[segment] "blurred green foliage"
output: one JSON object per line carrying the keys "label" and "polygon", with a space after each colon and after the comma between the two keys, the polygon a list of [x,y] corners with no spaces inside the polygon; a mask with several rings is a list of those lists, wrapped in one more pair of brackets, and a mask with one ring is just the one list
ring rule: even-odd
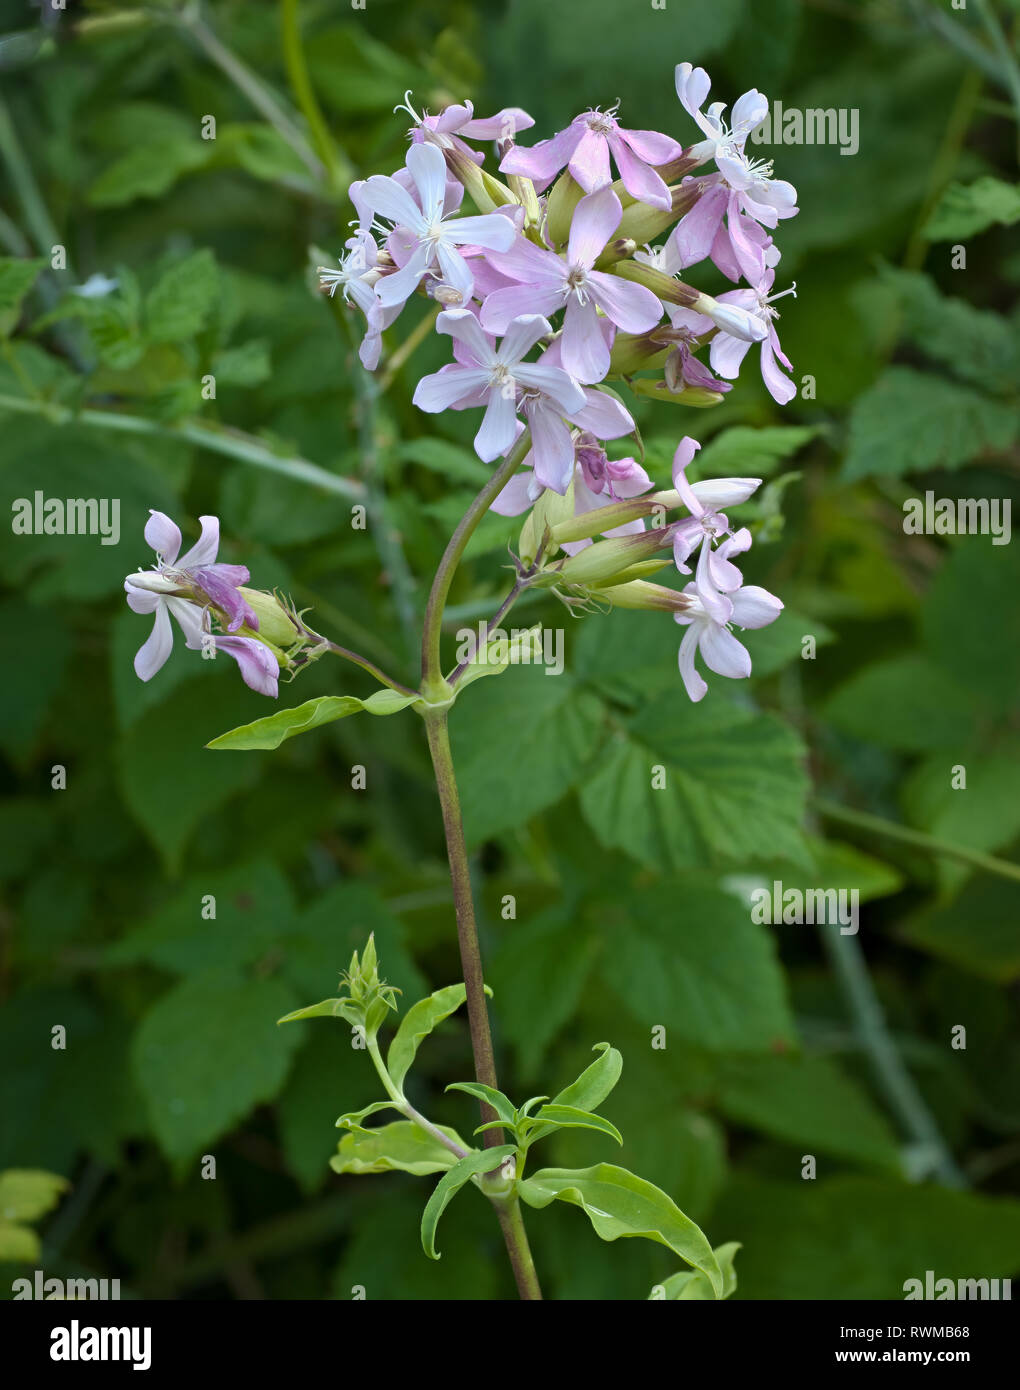
{"label": "blurred green foliage", "polygon": [[[747,639],[757,674],[742,690],[714,678],[703,705],[684,699],[669,619],[625,612],[573,622],[548,599],[521,608],[522,620],[568,626],[567,673],[552,680],[527,667],[472,686],[451,720],[490,980],[501,1083],[510,1094],[556,1093],[606,1037],[624,1053],[624,1077],[606,1111],[626,1136],[621,1162],[662,1186],[718,1243],[739,1240],[737,1297],[900,1298],[906,1277],[1015,1275],[1020,1244],[1020,1039],[1015,1006],[1020,953],[1016,884],[819,814],[812,794],[1007,859],[1018,838],[1018,549],[983,536],[910,536],[901,522],[908,497],[1016,498],[1017,373],[1015,130],[1003,92],[920,22],[918,5],[674,0],[662,11],[631,0],[344,4],[325,0],[302,7],[308,71],[338,152],[325,172],[282,67],[279,6],[221,0],[198,11],[74,4],[52,15],[0,2],[1,474],[3,497],[120,497],[121,539],[3,535],[0,825],[1,1168],[52,1170],[72,1186],[42,1231],[46,1272],[120,1276],[125,1292],[184,1297],[511,1297],[496,1226],[481,1200],[465,1196],[447,1212],[441,1264],[420,1255],[421,1178],[332,1176],[336,1116],[374,1097],[369,1063],[332,1020],[275,1029],[276,1017],[328,992],[369,931],[406,1003],[460,975],[437,807],[417,719],[352,717],[266,753],[208,753],[208,739],[268,711],[230,672],[179,651],[148,687],[130,669],[149,624],[124,609],[122,576],[149,561],[141,532],[149,508],[222,517],[223,557],[314,609],[318,628],[415,680],[414,623],[444,541],[486,472],[470,452],[471,415],[425,419],[409,403],[415,380],[445,361],[446,344],[429,338],[376,400],[361,381],[343,308],[316,295],[308,267],[342,249],[348,177],[391,171],[402,159],[404,89],[430,109],[471,96],[481,114],[520,104],[548,134],[586,105],[621,103],[626,123],[693,138],[672,90],[675,62],[706,63],[720,100],[757,86],[789,106],[858,109],[860,150],[788,145],[767,152],[800,192],[801,216],[783,227],[784,349],[815,386],[780,414],[750,369],[722,407],[691,416],[634,406],[659,481],[684,430],[706,441],[699,473],[759,473],[768,483],[745,517],[758,533],[747,576],[787,602],[782,622]],[[894,1041],[972,1192],[941,1187],[873,1070],[818,929],[755,925],[740,893],[772,880],[860,889],[862,947]],[[636,1298],[675,1271],[669,1251],[637,1241],[601,1245],[578,1213],[553,1207],[528,1219],[547,1297]],[[454,1017],[423,1048],[411,1090],[439,1123],[468,1126],[472,1102],[442,1087],[472,1074],[465,1022]],[[478,531],[454,593],[454,625],[478,621],[498,603],[513,524],[492,516]],[[320,661],[281,702],[372,690],[369,679]],[[549,1141],[548,1163],[615,1159],[611,1139],[563,1133]],[[354,484],[350,495],[272,472],[264,460],[302,459]],[[266,93],[307,157],[266,118]],[[75,294],[94,275],[117,281],[109,294]],[[363,494],[371,525],[352,530],[351,506]],[[667,791],[649,790],[649,765],[667,768]],[[217,1157],[216,1181],[200,1178],[201,1155]],[[134,420],[121,430],[80,409]]]}

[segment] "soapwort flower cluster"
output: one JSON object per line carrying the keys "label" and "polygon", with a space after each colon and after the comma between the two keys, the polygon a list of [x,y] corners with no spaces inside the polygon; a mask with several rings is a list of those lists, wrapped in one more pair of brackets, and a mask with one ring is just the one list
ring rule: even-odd
{"label": "soapwort flower cluster", "polygon": [[[764,590],[745,585],[734,561],[752,542],[747,528],[732,529],[724,509],[747,500],[760,480],[736,478],[690,484],[685,474],[699,444],[685,436],[676,450],[672,491],[660,492],[636,458],[612,458],[605,443],[637,434],[632,414],[607,381],[625,381],[635,394],[697,407],[716,405],[730,389],[750,348],[757,347],[763,381],[777,403],[788,403],[795,390],[776,330],[777,300],[795,289],[775,290],[780,254],[771,233],[797,211],[794,187],[773,177],[772,164],[749,157],[746,142],[769,113],[768,99],[753,89],[736,100],[727,122],[723,102],[709,104],[710,79],[686,62],[675,69],[677,96],[702,137],[686,147],[669,134],[623,127],[616,108],[585,110],[553,137],[526,146],[516,138],[535,124],[519,107],[477,119],[469,102],[420,116],[404,97],[413,122],[404,168],[358,181],[349,190],[358,217],[337,268],[319,267],[322,288],[356,306],[366,318],[360,358],[369,371],[379,366],[383,332],[395,323],[412,295],[436,301],[436,330],[451,339],[452,362],[418,381],[413,400],[423,412],[480,411],[474,450],[488,464],[513,457],[517,468],[492,505],[505,516],[529,513],[521,538],[517,583],[546,585],[568,603],[665,609],[686,629],[678,662],[690,698],[706,694],[695,653],[715,672],[734,678],[750,674],[750,659],[729,626],[760,627],[777,617],[783,605]],[[707,261],[737,286],[714,297],[688,282],[688,270]],[[680,574],[693,576],[682,590],[647,583],[647,575],[667,564],[670,549]],[[470,142],[495,142],[499,173],[485,169],[485,155]],[[661,369],[659,380],[636,374]]]}

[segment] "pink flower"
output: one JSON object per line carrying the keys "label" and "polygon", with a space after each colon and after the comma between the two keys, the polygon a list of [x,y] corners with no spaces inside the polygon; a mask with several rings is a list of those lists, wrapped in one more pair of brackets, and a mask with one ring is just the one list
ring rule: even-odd
{"label": "pink flower", "polygon": [[378,249],[374,240],[368,232],[360,231],[346,241],[347,254],[339,259],[337,269],[317,267],[321,286],[328,289],[331,299],[339,287],[345,302],[354,302],[366,316],[366,333],[359,350],[359,357],[366,370],[373,371],[378,365],[381,349],[381,332],[395,320],[402,306],[398,303],[384,310],[374,290],[380,275],[378,267]]}
{"label": "pink flower", "polygon": [[690,583],[683,591],[689,602],[688,609],[674,614],[675,621],[688,629],[679,648],[679,669],[690,699],[698,703],[707,692],[707,685],[695,666],[695,653],[700,652],[707,666],[718,674],[734,679],[747,678],[751,673],[751,659],[746,649],[730,631],[727,624],[731,622],[743,628],[761,628],[776,620],[783,608],[782,601],[758,586],[747,586],[730,593],[724,601],[727,610],[725,618],[716,618],[706,608],[696,583]]}
{"label": "pink flower", "polygon": [[565,165],[575,181],[589,194],[611,184],[610,154],[615,160],[620,177],[628,193],[637,200],[668,210],[671,204],[669,189],[652,166],[665,164],[682,154],[682,147],[672,138],[652,131],[623,129],[616,120],[614,107],[609,111],[589,110],[576,117],[566,129],[530,148],[514,147],[499,164],[501,172],[525,176],[533,181],[537,190],[542,191]]}
{"label": "pink flower", "polygon": [[433,414],[446,409],[485,405],[485,415],[474,442],[479,457],[488,463],[511,449],[519,430],[517,418],[519,387],[527,394],[533,391],[551,399],[561,415],[582,409],[585,404],[584,393],[562,368],[521,360],[541,338],[552,331],[547,319],[537,314],[521,315],[508,324],[499,348],[482,329],[473,313],[464,309],[441,312],[436,323],[437,330],[452,335],[459,360],[420,380],[412,399],[419,408]]}
{"label": "pink flower", "polygon": [[601,309],[610,323],[629,333],[642,333],[657,325],[663,313],[657,297],[647,288],[592,268],[619,224],[623,212],[619,199],[609,187],[582,197],[574,212],[565,259],[520,237],[510,252],[487,257],[499,272],[518,282],[513,288],[497,290],[487,297],[481,311],[481,323],[489,331],[500,333],[513,318],[530,311],[548,315],[565,306],[561,346],[563,367],[579,381],[588,384],[603,380],[610,367],[610,349],[599,327],[597,309]]}
{"label": "pink flower", "polygon": [[[779,364],[792,371],[792,364],[782,351],[774,323],[779,314],[772,306],[775,300],[789,294],[796,294],[796,285],[778,294],[770,294],[774,280],[774,270],[768,269],[755,288],[729,291],[719,296],[718,301],[758,318],[765,326],[766,332],[761,341],[761,373],[767,389],[779,404],[787,404],[796,394],[795,384],[781,372]],[[750,345],[746,340],[737,337],[723,329],[713,340],[710,349],[710,362],[714,371],[727,378],[734,379],[738,376],[741,363]]]}
{"label": "pink flower", "polygon": [[513,138],[518,132],[534,126],[534,119],[519,107],[505,108],[489,118],[475,118],[472,101],[467,100],[462,104],[451,104],[434,116],[424,111],[420,117],[410,105],[411,91],[407,91],[403,105],[394,108],[406,110],[415,122],[409,134],[416,144],[431,138],[439,146],[457,148],[479,164],[483,162],[483,156],[463,142],[467,139],[490,141],[505,141]]}
{"label": "pink flower", "polygon": [[[171,614],[184,634],[186,648],[203,651],[211,645],[236,659],[246,684],[262,693],[276,696],[279,665],[273,651],[254,638],[233,635],[243,625],[256,632],[259,620],[237,588],[250,578],[248,568],[215,562],[219,543],[219,520],[212,516],[201,516],[202,533],[198,541],[180,558],[181,532],[174,522],[164,514],[153,510],[143,532],[146,540],[156,553],[157,563],[152,571],[140,571],[125,578],[126,600],[134,613],[155,615],[152,633],[136,654],[133,667],[141,680],[148,681],[162,668],[171,653],[173,642]],[[209,619],[209,606],[214,606],[227,622],[227,635],[212,635]]]}
{"label": "pink flower", "polygon": [[395,177],[375,175],[365,180],[359,191],[359,200],[364,207],[393,226],[407,255],[399,269],[379,279],[375,292],[384,308],[404,304],[426,274],[437,275],[466,300],[472,296],[473,282],[469,265],[458,248],[465,245],[503,251],[509,250],[517,234],[513,221],[504,216],[493,214],[452,219],[446,212],[447,176],[444,156],[434,144],[411,144],[405,161],[417,195],[417,201]]}

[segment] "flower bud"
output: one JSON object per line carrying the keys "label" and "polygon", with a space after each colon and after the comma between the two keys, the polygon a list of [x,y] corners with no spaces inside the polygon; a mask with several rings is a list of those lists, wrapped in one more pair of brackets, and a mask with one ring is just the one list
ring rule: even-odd
{"label": "flower bud", "polygon": [[709,318],[723,331],[739,339],[752,343],[761,341],[768,337],[769,327],[763,318],[731,304],[723,304],[705,294],[701,294],[690,304],[695,310]]}
{"label": "flower bud", "polygon": [[666,554],[649,560],[640,561],[613,577],[611,581],[592,585],[593,589],[601,595],[608,588],[621,587],[634,581],[645,580],[673,563],[673,558],[671,554]]}
{"label": "flower bud", "polygon": [[639,370],[662,366],[673,346],[671,342],[664,342],[657,336],[661,328],[639,335],[617,332],[610,353],[610,371],[615,374],[629,376]]}
{"label": "flower bud", "polygon": [[[534,505],[522,529],[518,547],[520,558],[526,565],[531,565],[535,560],[547,531],[551,533],[557,524],[571,518],[574,513],[573,482],[571,482],[565,495],[561,496],[550,489],[544,490]],[[551,535],[546,539],[551,551],[558,547]]]}
{"label": "flower bud", "polygon": [[456,147],[443,147],[443,152],[447,165],[454,177],[460,181],[481,213],[491,213],[502,207],[520,202],[511,189],[484,170],[465,153]]}
{"label": "flower bud", "polygon": [[649,289],[661,300],[687,307],[699,308],[701,312],[708,314],[708,309],[701,309],[699,301],[709,299],[697,290],[681,281],[644,263],[631,260],[618,262],[613,268],[613,273],[625,279],[642,285]]}
{"label": "flower bud", "polygon": [[635,580],[623,584],[602,587],[598,590],[599,596],[607,599],[616,607],[640,610],[655,610],[675,613],[685,611],[690,605],[690,599],[684,594],[664,586]]}
{"label": "flower bud", "polygon": [[[559,578],[571,584],[592,585],[619,575],[641,560],[647,558],[651,552],[669,544],[670,530],[666,529],[646,531],[633,535],[594,542],[566,560],[558,570]],[[610,509],[598,509],[598,514]]]}
{"label": "flower bud", "polygon": [[617,232],[617,237],[633,239],[638,245],[644,245],[655,241],[694,205],[703,191],[700,182],[694,180],[670,188],[672,205],[670,210],[661,209],[639,201],[632,200],[623,188],[615,185],[624,205],[624,210]]}
{"label": "flower bud", "polygon": [[304,632],[292,613],[275,594],[240,586],[238,591],[258,618],[258,629],[254,634],[272,646],[285,649],[291,647],[304,636]]}
{"label": "flower bud", "polygon": [[546,208],[546,228],[549,239],[559,247],[567,242],[574,210],[584,194],[584,190],[572,177],[568,171],[564,171],[556,181],[547,197]]}
{"label": "flower bud", "polygon": [[704,387],[686,387],[678,391],[672,390],[667,380],[635,379],[630,384],[636,394],[651,399],[668,401],[676,404],[699,408],[706,408],[720,404],[724,398],[723,394]]}

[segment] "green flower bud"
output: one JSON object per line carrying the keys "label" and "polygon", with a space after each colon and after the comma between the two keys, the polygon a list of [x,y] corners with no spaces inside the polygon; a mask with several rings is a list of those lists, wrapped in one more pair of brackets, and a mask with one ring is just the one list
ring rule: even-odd
{"label": "green flower bud", "polygon": [[679,612],[686,610],[690,605],[690,600],[684,595],[665,586],[635,580],[620,585],[600,587],[598,591],[599,597],[607,599],[615,606],[628,609]]}
{"label": "green flower bud", "polygon": [[617,332],[610,354],[610,372],[628,377],[639,370],[662,366],[674,345],[670,342],[662,342],[657,335],[669,326],[665,325],[640,335]]}
{"label": "green flower bud", "polygon": [[239,592],[255,613],[259,621],[258,631],[253,634],[274,648],[288,649],[303,637],[303,630],[290,611],[275,594],[243,587],[239,587]]}
{"label": "green flower bud", "polygon": [[[527,565],[531,565],[535,560],[547,531],[553,532],[557,524],[574,516],[573,481],[564,497],[547,488],[540,496],[528,516],[520,535],[518,548],[520,559]],[[549,537],[548,548],[554,552],[556,546]]]}
{"label": "green flower bud", "polygon": [[707,408],[720,404],[724,398],[723,394],[704,387],[688,387],[680,391],[672,391],[666,380],[637,379],[629,383],[636,394],[650,399],[668,401],[676,404],[699,408]]}
{"label": "green flower bud", "polygon": [[558,570],[559,578],[569,584],[594,585],[613,579],[656,550],[663,548],[668,542],[668,530],[647,531],[633,535],[594,542],[566,560]]}
{"label": "green flower bud", "polygon": [[548,195],[546,209],[546,228],[549,238],[554,245],[561,246],[568,241],[571,222],[575,208],[584,194],[584,190],[577,184],[568,171],[564,171],[556,181]]}
{"label": "green flower bud", "polygon": [[632,260],[620,262],[613,267],[613,272],[622,278],[638,283],[650,289],[660,300],[688,307],[695,307],[703,297],[700,291],[646,264]]}
{"label": "green flower bud", "polygon": [[491,213],[500,207],[521,203],[511,189],[483,169],[458,148],[443,146],[442,151],[450,171],[462,184],[481,213]]}

